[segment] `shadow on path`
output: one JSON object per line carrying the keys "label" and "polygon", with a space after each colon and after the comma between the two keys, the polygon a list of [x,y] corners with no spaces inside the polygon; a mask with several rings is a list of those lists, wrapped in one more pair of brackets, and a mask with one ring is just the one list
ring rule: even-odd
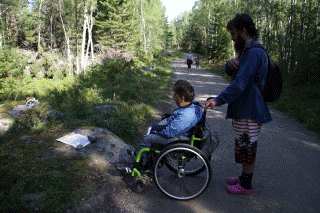
{"label": "shadow on path", "polygon": [[[187,212],[200,213],[225,212],[229,213],[240,212],[320,212],[320,141],[316,134],[309,131],[301,125],[276,110],[270,109],[274,121],[262,126],[261,134],[259,142],[255,172],[253,178],[254,193],[250,195],[231,195],[225,189],[226,185],[225,179],[230,176],[240,175],[241,167],[234,162],[234,136],[231,121],[225,119],[227,105],[223,105],[208,111],[208,123],[220,136],[221,143],[212,156],[211,164],[213,176],[208,189],[199,197],[189,201],[177,201],[169,198],[162,194],[155,184],[148,186],[143,194],[138,194],[122,192],[117,202],[124,202],[132,212]],[[188,70],[183,58],[171,63],[175,73],[173,81],[180,79],[188,80],[195,87],[196,99],[203,105],[208,97],[216,96],[228,86],[228,82],[221,77],[204,70],[192,68]],[[168,105],[169,111],[176,107]]]}

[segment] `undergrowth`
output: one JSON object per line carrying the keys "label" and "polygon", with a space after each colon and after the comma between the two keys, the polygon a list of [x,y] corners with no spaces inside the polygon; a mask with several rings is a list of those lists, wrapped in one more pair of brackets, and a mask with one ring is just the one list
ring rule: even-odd
{"label": "undergrowth", "polygon": [[[144,64],[138,61],[111,61],[107,64],[99,65],[90,68],[84,77],[77,76],[51,79],[52,78],[13,77],[1,78],[0,86],[1,113],[4,113],[16,105],[25,104],[26,97],[34,97],[41,102],[41,108],[37,110],[31,110],[25,118],[15,118],[18,122],[5,134],[0,137],[0,157],[1,161],[0,170],[1,183],[0,200],[0,212],[62,212],[79,204],[82,199],[94,191],[92,184],[106,177],[103,172],[92,169],[88,164],[88,158],[78,158],[74,156],[67,156],[59,153],[52,155],[51,151],[60,145],[55,140],[75,129],[87,126],[91,126],[108,128],[129,144],[136,145],[141,134],[148,124],[146,122],[152,114],[156,105],[167,98],[168,89],[171,84],[172,69],[169,62],[178,56],[160,58],[152,62],[153,71],[146,71],[139,68]],[[44,116],[48,106],[65,114],[65,119],[60,120],[46,121],[41,120]],[[119,109],[103,114],[97,113],[93,107],[102,105],[114,105]],[[33,121],[31,126],[21,125],[25,120]]]}

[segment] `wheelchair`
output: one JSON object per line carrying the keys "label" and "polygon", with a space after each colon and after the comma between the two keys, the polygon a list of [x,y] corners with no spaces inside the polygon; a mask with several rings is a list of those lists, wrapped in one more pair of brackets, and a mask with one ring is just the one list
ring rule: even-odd
{"label": "wheelchair", "polygon": [[[144,188],[142,177],[146,173],[153,178],[157,186],[163,193],[171,198],[179,200],[187,200],[192,199],[202,194],[207,188],[211,180],[211,169],[210,162],[212,153],[217,147],[219,143],[219,139],[216,133],[207,126],[206,119],[207,109],[204,109],[203,114],[201,119],[192,130],[193,134],[192,135],[191,140],[182,140],[178,139],[165,145],[161,144],[153,144],[151,148],[144,148],[139,151],[133,164],[133,167],[131,175],[136,180],[135,185],[137,193],[142,193]],[[142,157],[148,155],[149,168],[142,164]]]}

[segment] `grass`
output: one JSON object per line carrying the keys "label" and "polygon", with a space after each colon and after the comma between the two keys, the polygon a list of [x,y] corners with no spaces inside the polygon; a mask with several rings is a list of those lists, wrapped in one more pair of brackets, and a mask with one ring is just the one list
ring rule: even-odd
{"label": "grass", "polygon": [[52,128],[47,134],[31,135],[29,134],[24,137],[19,137],[5,136],[1,142],[0,156],[1,160],[1,193],[0,198],[1,202],[0,209],[1,212],[29,211],[56,212],[72,207],[75,203],[84,193],[81,193],[81,190],[74,190],[85,185],[81,180],[89,170],[85,171],[83,167],[85,163],[85,159],[81,160],[83,165],[79,165],[79,162],[72,158],[61,155],[49,157],[49,149],[57,145],[54,141],[55,137],[63,133],[57,128],[55,132]]}
{"label": "grass", "polygon": [[[167,98],[167,93],[171,83],[172,72],[170,62],[179,56],[171,54],[174,56],[153,60],[154,71],[144,71],[140,69],[141,62],[113,62],[108,65],[92,67],[84,78],[73,77],[62,79],[7,79],[1,81],[0,98],[2,102],[0,112],[5,113],[15,105],[24,104],[26,97],[33,96],[41,102],[41,107],[36,110],[32,110],[23,118],[33,125],[28,128],[17,123],[5,134],[0,137],[0,157],[1,161],[0,170],[1,183],[0,200],[0,212],[63,212],[79,204],[81,200],[97,190],[98,184],[106,177],[104,171],[89,166],[89,157],[68,156],[61,153],[52,152],[53,149],[61,148],[62,144],[54,140],[76,129],[86,126],[108,128],[131,145],[137,145],[141,132],[148,125],[146,122],[154,112],[156,105]],[[67,120],[47,121],[42,121],[41,117],[45,116],[47,104],[66,115]],[[104,114],[98,114],[92,109],[95,105],[116,105],[119,110]],[[26,122],[21,118],[14,118],[21,123]],[[105,120],[111,121],[111,125],[107,125]]]}
{"label": "grass", "polygon": [[[292,80],[296,76],[289,76],[284,76],[283,90],[281,95],[279,99],[274,102],[267,104],[271,107],[280,111],[286,115],[294,119],[298,122],[306,126],[309,130],[316,132],[320,137],[320,108],[319,104],[320,98],[320,81],[316,84],[310,85],[300,85],[294,84]],[[230,77],[225,74],[224,69],[224,65],[219,66],[215,66],[211,64],[205,62],[201,64],[202,67],[215,73],[225,78],[230,82]]]}
{"label": "grass", "polygon": [[300,86],[294,85],[293,86],[288,76],[286,77],[284,83],[284,88],[280,99],[269,104],[274,108],[282,112],[288,116],[305,125],[309,129],[319,134],[320,136],[320,109],[319,105],[320,97],[320,84]]}

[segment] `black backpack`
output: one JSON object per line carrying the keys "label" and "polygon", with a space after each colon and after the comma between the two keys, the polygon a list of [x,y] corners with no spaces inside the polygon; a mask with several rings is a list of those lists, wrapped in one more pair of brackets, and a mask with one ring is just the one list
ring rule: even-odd
{"label": "black backpack", "polygon": [[265,88],[263,90],[261,84],[260,85],[259,80],[256,76],[255,78],[255,82],[263,96],[265,102],[272,102],[276,100],[280,97],[281,91],[282,93],[283,78],[281,70],[277,64],[272,60],[262,45],[253,45],[246,49],[247,52],[250,49],[254,48],[258,48],[262,49],[267,53],[268,59],[268,70],[266,82],[265,84]]}

